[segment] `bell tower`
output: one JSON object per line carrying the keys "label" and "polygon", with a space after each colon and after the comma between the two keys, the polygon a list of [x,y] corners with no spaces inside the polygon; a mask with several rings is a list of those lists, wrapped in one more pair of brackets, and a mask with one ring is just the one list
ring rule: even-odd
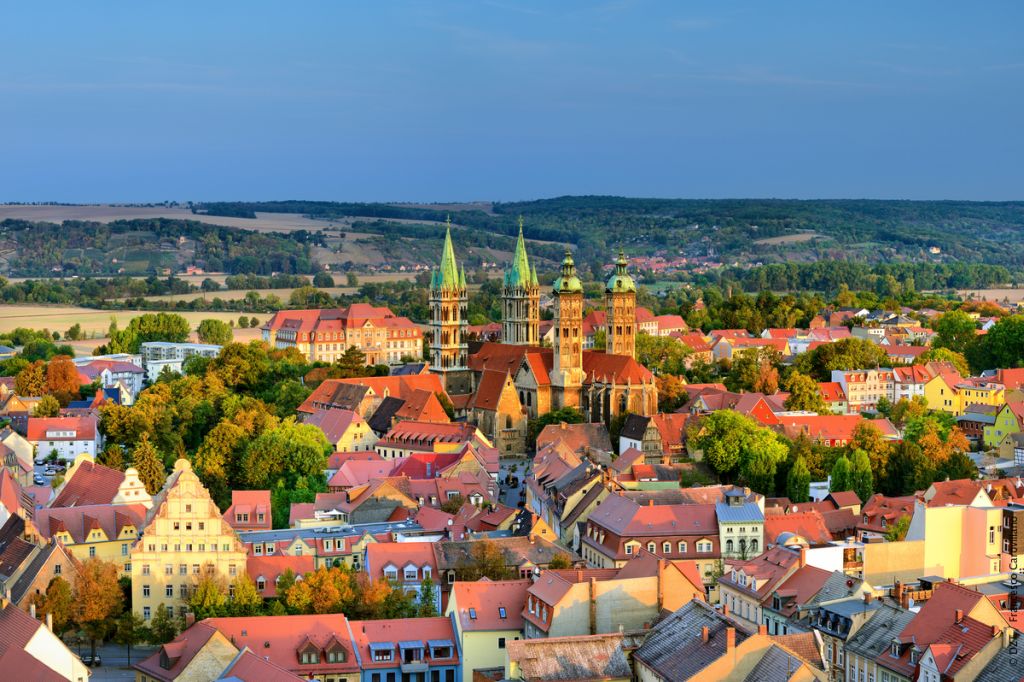
{"label": "bell tower", "polygon": [[551,374],[551,383],[554,390],[553,400],[558,408],[570,406],[579,408],[581,391],[584,377],[582,366],[582,328],[583,286],[577,274],[571,253],[567,250],[561,266],[560,276],[554,282],[553,289],[555,304],[553,351],[553,366]]}
{"label": "bell tower", "polygon": [[627,262],[624,252],[620,249],[613,273],[607,283],[605,292],[607,328],[606,337],[606,353],[635,357],[636,323],[636,285],[627,270]]}
{"label": "bell tower", "polygon": [[539,345],[539,300],[540,288],[535,269],[531,269],[526,251],[523,233],[523,222],[520,216],[519,223],[519,233],[514,256],[510,267],[504,274],[502,297],[502,342],[510,344]]}
{"label": "bell tower", "polygon": [[442,382],[448,392],[452,375],[458,373],[465,374],[467,369],[467,346],[464,340],[467,321],[467,293],[464,269],[460,269],[456,262],[451,239],[449,218],[440,266],[432,272],[429,300],[431,311],[431,324],[432,338],[430,348],[430,371],[441,374]]}

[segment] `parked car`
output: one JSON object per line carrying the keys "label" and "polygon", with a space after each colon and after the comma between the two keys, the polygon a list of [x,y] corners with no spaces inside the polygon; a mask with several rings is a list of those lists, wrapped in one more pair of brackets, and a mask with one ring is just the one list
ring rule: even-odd
{"label": "parked car", "polygon": [[49,466],[43,472],[45,476],[51,477],[57,474],[59,472],[55,467]]}
{"label": "parked car", "polygon": [[41,457],[35,459],[34,462],[37,465],[41,465],[45,464],[45,459]]}
{"label": "parked car", "polygon": [[36,485],[45,485],[46,481],[44,477],[38,474],[35,474],[33,480]]}

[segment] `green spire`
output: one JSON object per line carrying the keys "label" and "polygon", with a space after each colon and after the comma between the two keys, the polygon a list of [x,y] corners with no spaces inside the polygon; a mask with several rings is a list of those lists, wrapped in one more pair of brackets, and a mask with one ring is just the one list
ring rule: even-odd
{"label": "green spire", "polygon": [[535,266],[533,266],[531,270],[531,282],[533,286],[539,286],[539,282]]}
{"label": "green spire", "polygon": [[628,261],[625,256],[624,251],[620,248],[613,273],[606,286],[606,293],[627,292],[636,292],[635,282],[629,274],[627,269]]}
{"label": "green spire", "polygon": [[450,232],[451,221],[449,216],[447,220],[447,226],[440,267],[438,273],[438,280],[436,288],[458,288],[460,280],[458,266],[456,262]]}
{"label": "green spire", "polygon": [[465,266],[461,266],[459,274],[459,286],[462,290],[466,288],[466,279],[464,267]]}
{"label": "green spire", "polygon": [[582,293],[582,284],[576,273],[574,262],[570,250],[567,248],[562,264],[560,277],[553,282],[554,293]]}
{"label": "green spire", "polygon": [[531,284],[531,271],[526,250],[523,232],[523,220],[521,216],[519,218],[519,232],[511,267],[505,274],[505,282],[506,286],[527,286]]}

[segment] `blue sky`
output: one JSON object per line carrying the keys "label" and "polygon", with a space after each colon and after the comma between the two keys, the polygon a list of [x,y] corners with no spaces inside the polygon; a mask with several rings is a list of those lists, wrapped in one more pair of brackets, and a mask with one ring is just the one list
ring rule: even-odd
{"label": "blue sky", "polygon": [[1024,2],[666,2],[615,0],[604,2],[259,2],[6,3],[0,10],[0,201],[60,201],[77,202],[295,198],[371,201],[518,200],[570,194],[688,197],[1024,199]]}

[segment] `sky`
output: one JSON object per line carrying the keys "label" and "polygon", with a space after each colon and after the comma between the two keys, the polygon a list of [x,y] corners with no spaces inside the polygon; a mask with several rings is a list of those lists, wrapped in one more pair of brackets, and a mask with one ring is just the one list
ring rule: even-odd
{"label": "sky", "polygon": [[757,2],[547,1],[203,2],[9,2],[0,7],[0,202],[141,202],[171,200],[510,201],[576,194],[695,198],[742,197],[1024,200],[1024,2],[1012,1]]}

